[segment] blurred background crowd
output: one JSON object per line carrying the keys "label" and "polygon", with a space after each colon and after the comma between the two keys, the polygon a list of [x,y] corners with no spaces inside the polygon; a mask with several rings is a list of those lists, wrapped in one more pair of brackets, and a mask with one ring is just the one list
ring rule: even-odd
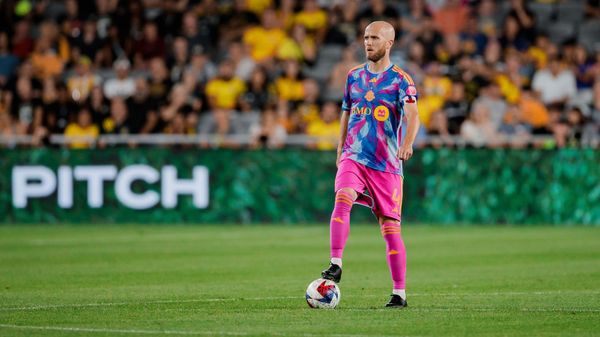
{"label": "blurred background crowd", "polygon": [[600,142],[600,9],[598,0],[553,1],[431,0],[390,1],[380,0],[226,0],[83,0],[0,0],[0,147],[29,146],[56,146],[51,135],[62,135],[74,149],[102,145],[88,140],[103,135],[199,136],[201,146],[243,146],[276,148],[284,146],[295,136],[304,135],[302,145],[319,149],[333,149],[339,133],[340,103],[348,70],[364,62],[362,30],[372,20],[386,20],[397,28],[397,38],[391,54],[392,61],[412,75],[418,89],[421,124],[417,146],[533,147],[598,146]]}

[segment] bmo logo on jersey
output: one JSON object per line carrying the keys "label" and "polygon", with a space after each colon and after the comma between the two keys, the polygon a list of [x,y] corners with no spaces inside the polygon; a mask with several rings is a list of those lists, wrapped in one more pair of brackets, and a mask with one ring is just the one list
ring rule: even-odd
{"label": "bmo logo on jersey", "polygon": [[[175,208],[178,203],[178,195],[191,195],[194,207],[199,208],[207,208],[209,203],[209,178],[208,169],[203,166],[194,166],[192,170],[192,177],[188,179],[178,178],[178,171],[175,166],[167,165],[158,170],[148,165],[128,165],[119,170],[113,165],[102,165],[60,166],[56,172],[46,166],[36,165],[29,166],[13,166],[12,171],[12,203],[15,208],[25,208],[31,199],[48,197],[56,192],[57,204],[60,208],[72,208],[74,203],[74,184],[85,184],[87,188],[87,195],[86,202],[89,208],[103,208],[105,196],[105,182],[114,183],[114,192],[118,201],[127,208],[141,210],[151,208],[159,204],[165,208]],[[148,184],[159,184],[160,190],[133,188],[134,181],[142,181]]]}

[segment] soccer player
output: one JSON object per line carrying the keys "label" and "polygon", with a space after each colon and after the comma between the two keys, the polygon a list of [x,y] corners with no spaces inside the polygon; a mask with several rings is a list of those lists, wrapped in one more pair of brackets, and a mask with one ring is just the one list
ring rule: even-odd
{"label": "soccer player", "polygon": [[[348,75],[342,106],[341,129],[336,162],[338,169],[335,180],[335,204],[330,223],[330,267],[322,272],[323,278],[339,282],[342,274],[342,255],[349,232],[351,207],[355,203],[370,207],[378,220],[382,234],[386,242],[387,261],[393,282],[392,296],[386,307],[407,307],[405,288],[406,260],[405,248],[401,235],[401,215],[403,175],[401,162],[409,159],[413,153],[413,143],[420,125],[416,101],[417,95],[415,86],[410,76],[397,66],[391,63],[389,55],[395,38],[395,31],[391,24],[384,21],[374,21],[366,27],[364,35],[364,45],[368,62],[351,69]],[[405,116],[407,120],[407,128],[404,139],[400,145],[401,124]]]}

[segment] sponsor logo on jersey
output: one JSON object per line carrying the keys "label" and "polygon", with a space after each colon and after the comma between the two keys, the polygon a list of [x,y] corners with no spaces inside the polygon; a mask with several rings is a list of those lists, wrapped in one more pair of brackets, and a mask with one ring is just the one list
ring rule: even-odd
{"label": "sponsor logo on jersey", "polygon": [[376,120],[383,122],[387,120],[389,116],[389,110],[386,106],[380,105],[376,107],[373,114]]}
{"label": "sponsor logo on jersey", "polygon": [[352,107],[351,112],[352,115],[371,115],[372,113],[372,109],[368,107]]}

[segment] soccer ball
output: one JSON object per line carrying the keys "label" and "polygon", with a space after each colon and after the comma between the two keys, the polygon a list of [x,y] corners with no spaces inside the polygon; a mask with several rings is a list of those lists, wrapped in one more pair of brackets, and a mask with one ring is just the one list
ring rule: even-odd
{"label": "soccer ball", "polygon": [[336,283],[330,280],[320,278],[310,283],[306,291],[306,300],[310,308],[315,308],[334,309],[339,303],[341,295],[340,290]]}

